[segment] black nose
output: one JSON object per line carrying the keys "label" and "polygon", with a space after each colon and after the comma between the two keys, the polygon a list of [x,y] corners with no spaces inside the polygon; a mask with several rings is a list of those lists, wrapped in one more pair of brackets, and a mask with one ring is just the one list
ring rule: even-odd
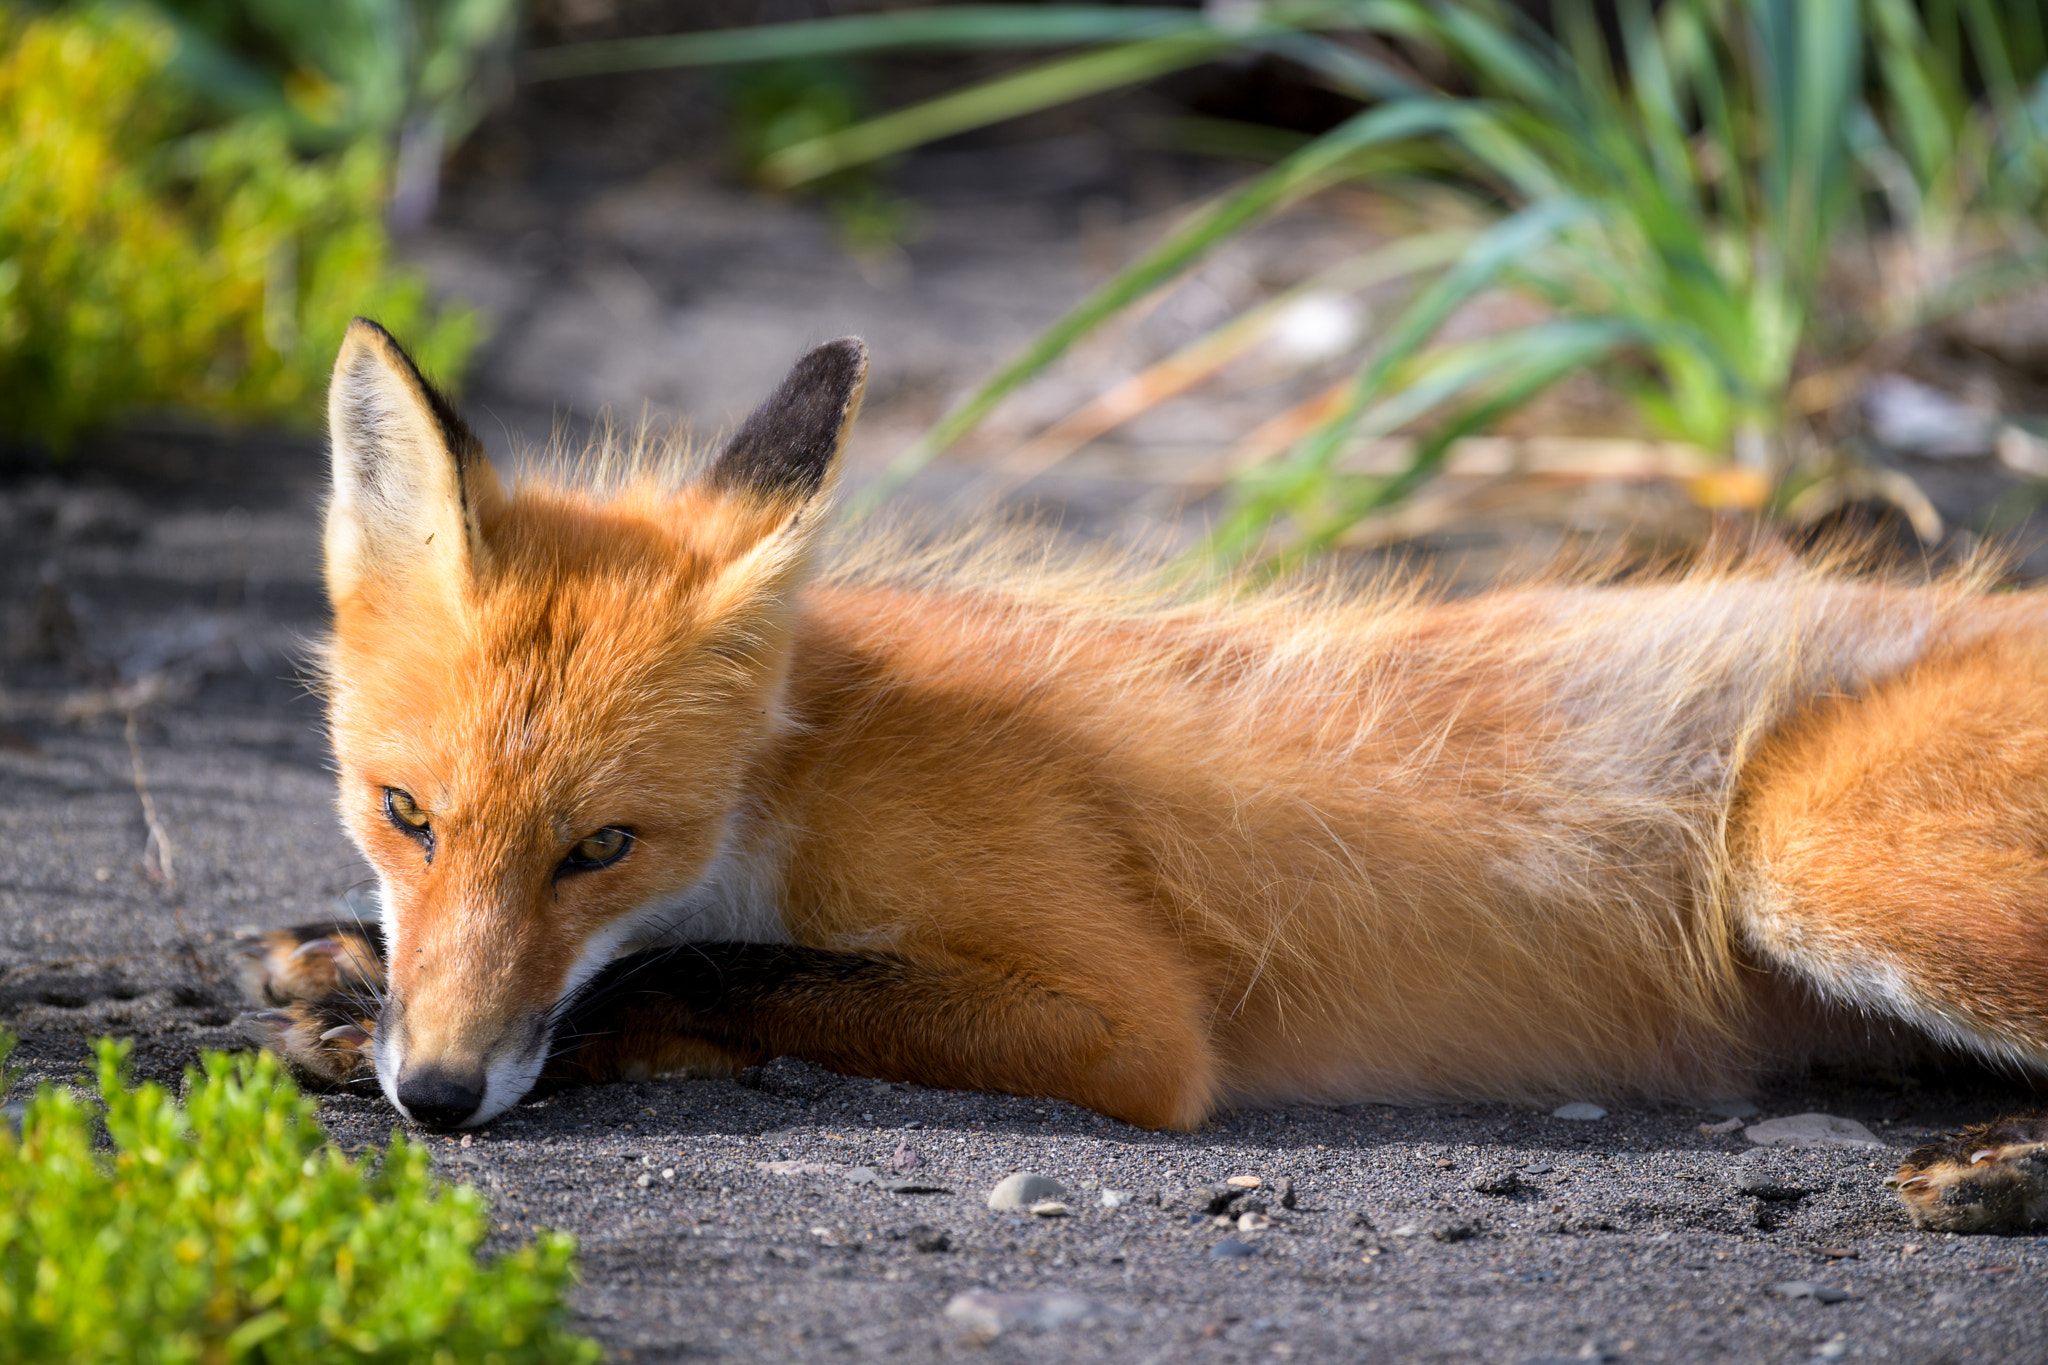
{"label": "black nose", "polygon": [[463,1077],[436,1067],[424,1067],[416,1071],[409,1070],[401,1074],[397,1087],[398,1100],[416,1121],[430,1128],[450,1128],[458,1126],[474,1114],[483,1100],[483,1076]]}

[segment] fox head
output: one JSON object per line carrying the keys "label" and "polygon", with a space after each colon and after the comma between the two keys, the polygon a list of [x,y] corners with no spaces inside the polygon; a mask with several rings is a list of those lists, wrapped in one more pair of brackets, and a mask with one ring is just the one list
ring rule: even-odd
{"label": "fox head", "polygon": [[860,341],[845,338],[810,351],[697,480],[678,489],[649,478],[602,500],[556,490],[502,488],[479,443],[382,328],[358,319],[344,340],[330,390],[332,484],[323,550],[334,625],[325,663],[342,822],[377,874],[389,985],[375,1035],[376,1073],[399,1110],[436,1126],[478,1125],[516,1103],[537,1080],[550,1049],[553,1012],[639,930],[701,882],[717,856],[749,767],[774,731],[796,605],[840,449],[861,397],[867,361]]}

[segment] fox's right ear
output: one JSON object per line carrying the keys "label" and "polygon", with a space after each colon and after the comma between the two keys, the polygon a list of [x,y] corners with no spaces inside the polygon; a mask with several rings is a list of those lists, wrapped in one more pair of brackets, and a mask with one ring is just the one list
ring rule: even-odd
{"label": "fox's right ear", "polygon": [[826,485],[859,408],[868,369],[866,346],[857,338],[847,337],[816,347],[797,362],[774,393],[750,415],[709,469],[707,482],[717,491],[777,502],[806,500]]}
{"label": "fox's right ear", "polygon": [[453,607],[484,558],[481,523],[503,496],[482,447],[445,398],[429,385],[396,342],[377,324],[358,317],[351,323],[340,351],[328,396],[332,451],[332,490],[326,517],[324,556],[329,598],[337,604],[361,596],[390,605],[429,600]]}

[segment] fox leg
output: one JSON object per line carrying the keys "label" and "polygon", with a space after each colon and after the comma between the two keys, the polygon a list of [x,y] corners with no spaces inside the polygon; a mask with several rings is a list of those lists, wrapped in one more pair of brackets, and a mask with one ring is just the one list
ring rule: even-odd
{"label": "fox leg", "polygon": [[[1826,699],[1779,729],[1749,763],[1730,836],[1738,877],[1732,906],[1746,950],[1834,1007],[1900,1023],[1935,1042],[2038,1074],[2048,1071],[2048,645],[2010,636],[1938,653],[1862,697]],[[1956,1177],[1936,1152],[1917,1153],[1901,1173],[1901,1192],[1924,1225],[1964,1230],[2010,1225],[2004,1212],[2033,1206],[2009,1189],[2041,1190],[2048,1174],[2012,1163],[2048,1164],[2038,1146],[1985,1140]]]}
{"label": "fox leg", "polygon": [[612,962],[570,1008],[555,1035],[564,1046],[543,1076],[544,1083],[599,1080],[631,1070],[663,1071],[678,1052],[707,1042],[749,1059],[793,1055],[844,1073],[950,1088],[990,1090],[1068,1100],[1141,1126],[1192,1128],[1201,1122],[1214,1102],[1211,1063],[1193,1030],[1176,1039],[1169,1030],[1136,1029],[1108,1009],[977,961],[936,955],[916,960],[885,954],[749,943],[706,943],[642,953]]}
{"label": "fox leg", "polygon": [[246,1037],[281,1056],[300,1076],[333,1088],[372,1079],[371,1041],[384,987],[382,943],[372,928],[353,922],[321,922],[268,931],[239,941],[232,950],[246,997],[262,1008],[240,1016],[236,1023]]}

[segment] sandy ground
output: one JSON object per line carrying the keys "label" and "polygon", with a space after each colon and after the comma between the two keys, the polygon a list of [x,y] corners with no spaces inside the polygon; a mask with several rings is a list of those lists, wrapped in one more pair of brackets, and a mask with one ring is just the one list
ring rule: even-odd
{"label": "sandy ground", "polygon": [[[1993,1077],[1923,1075],[1800,1079],[1757,1097],[1763,1117],[1821,1111],[1863,1120],[1885,1148],[1784,1153],[1779,1183],[1808,1192],[1775,1200],[1744,1193],[1743,1133],[1703,1131],[1719,1117],[1687,1106],[1625,1108],[1588,1122],[1502,1105],[1394,1109],[1374,1104],[1228,1115],[1197,1136],[1140,1132],[1060,1104],[841,1079],[786,1060],[745,1079],[603,1087],[524,1107],[466,1139],[429,1138],[443,1172],[489,1190],[508,1243],[540,1225],[570,1229],[583,1243],[582,1323],[622,1360],[1194,1359],[1949,1361],[2048,1359],[2048,1239],[1916,1235],[1879,1182],[1901,1151],[1928,1134],[2026,1102]],[[319,447],[307,441],[193,439],[180,480],[151,484],[86,460],[59,479],[19,477],[0,490],[10,657],[0,760],[0,1020],[21,1033],[31,1080],[74,1075],[94,1034],[134,1036],[143,1073],[171,1077],[202,1048],[234,1046],[235,997],[223,953],[235,929],[319,917],[365,874],[334,826],[316,706],[294,679],[302,640],[320,625],[314,546]],[[1068,1187],[1066,1217],[990,1212],[989,1188],[1014,1171],[1042,1172]],[[333,1097],[322,1110],[345,1148],[383,1141],[394,1118],[376,1097]],[[1234,1175],[1263,1181],[1228,1212],[1265,1207],[1263,1229],[1218,1226],[1212,1189]],[[155,879],[140,791],[147,790],[170,843],[175,882]],[[1780,1296],[1787,1281],[1841,1291],[1840,1301]],[[892,1191],[900,1151],[911,1181],[931,1192]],[[125,718],[139,686],[155,696],[138,707],[132,749]],[[1227,1238],[1251,1249],[1238,1259],[1213,1254]],[[1102,1207],[1102,1189],[1129,1192],[1124,1207]]]}

